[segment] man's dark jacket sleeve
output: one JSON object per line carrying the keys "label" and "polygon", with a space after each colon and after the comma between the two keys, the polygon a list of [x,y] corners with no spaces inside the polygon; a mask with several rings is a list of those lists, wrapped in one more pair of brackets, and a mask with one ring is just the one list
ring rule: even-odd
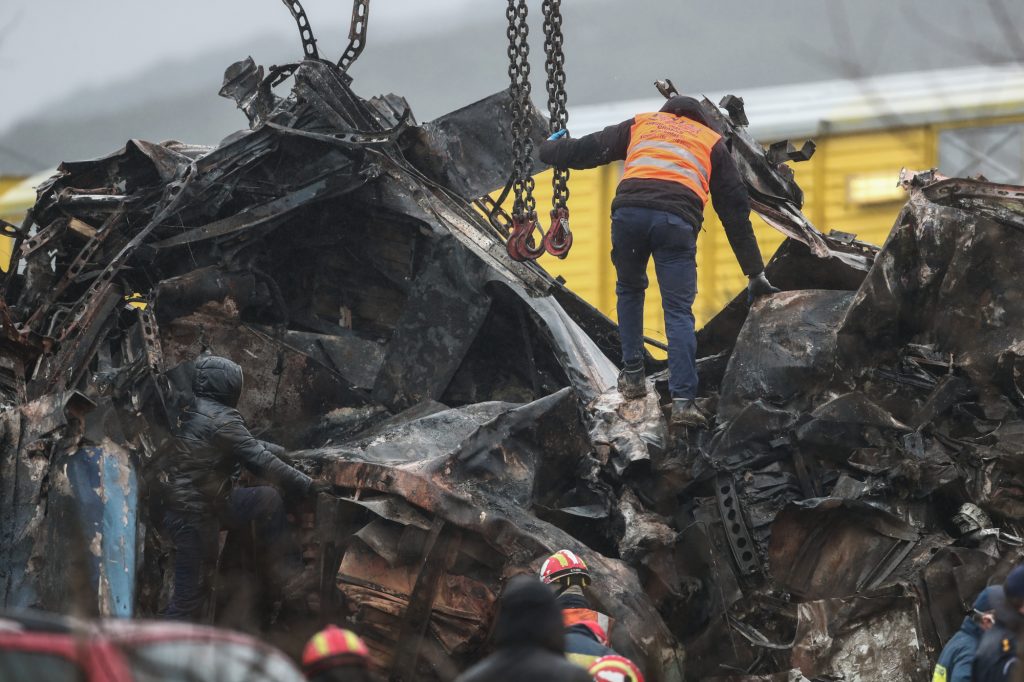
{"label": "man's dark jacket sleeve", "polygon": [[218,427],[214,437],[214,444],[226,452],[230,452],[247,468],[254,474],[295,494],[303,494],[307,492],[311,483],[310,477],[288,465],[275,456],[258,440],[251,435],[238,411],[229,408],[226,413],[218,420]]}
{"label": "man's dark jacket sleeve", "polygon": [[631,119],[577,139],[564,137],[557,140],[543,142],[539,149],[539,158],[545,163],[560,169],[570,168],[580,170],[598,167],[616,160],[625,160],[628,149],[631,129],[635,120]]}
{"label": "man's dark jacket sleeve", "polygon": [[723,140],[720,139],[712,149],[711,157],[712,167],[709,185],[713,206],[723,225],[728,239],[744,274],[750,276],[760,273],[764,268],[763,262],[750,220],[750,205],[748,193],[737,168]]}

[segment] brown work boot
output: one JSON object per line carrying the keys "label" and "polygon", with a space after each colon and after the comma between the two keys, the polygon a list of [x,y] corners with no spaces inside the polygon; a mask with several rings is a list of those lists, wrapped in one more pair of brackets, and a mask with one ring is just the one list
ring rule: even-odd
{"label": "brown work boot", "polygon": [[671,412],[671,423],[689,427],[702,428],[708,428],[708,419],[700,410],[693,399],[675,398],[673,401]]}
{"label": "brown work boot", "polygon": [[645,374],[643,365],[641,363],[634,366],[627,364],[620,372],[618,376],[617,387],[620,394],[626,399],[635,399],[644,397],[647,393],[647,388]]}

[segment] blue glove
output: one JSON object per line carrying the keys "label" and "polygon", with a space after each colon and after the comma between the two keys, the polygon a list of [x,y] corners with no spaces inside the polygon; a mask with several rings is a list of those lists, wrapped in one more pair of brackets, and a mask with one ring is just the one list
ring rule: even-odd
{"label": "blue glove", "polygon": [[553,141],[559,139],[567,134],[567,129],[561,129],[552,134],[548,137],[548,141]]}

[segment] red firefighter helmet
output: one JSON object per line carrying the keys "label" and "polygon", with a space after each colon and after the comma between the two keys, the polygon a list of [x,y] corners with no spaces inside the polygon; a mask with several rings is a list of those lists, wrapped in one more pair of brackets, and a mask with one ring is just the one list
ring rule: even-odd
{"label": "red firefighter helmet", "polygon": [[[583,560],[570,550],[563,549],[550,556],[542,565],[540,572],[540,579],[547,584],[555,582],[577,582],[583,586],[588,586],[592,580],[586,565]],[[573,577],[577,580],[569,580]]]}
{"label": "red firefighter helmet", "polygon": [[334,625],[329,625],[317,633],[307,642],[302,655],[302,669],[307,676],[319,673],[331,668],[347,666],[369,668],[369,651],[360,637],[350,630],[340,628]]}
{"label": "red firefighter helmet", "polygon": [[631,661],[624,657],[616,655],[607,655],[596,660],[587,670],[596,682],[644,682],[644,678],[638,667]]}

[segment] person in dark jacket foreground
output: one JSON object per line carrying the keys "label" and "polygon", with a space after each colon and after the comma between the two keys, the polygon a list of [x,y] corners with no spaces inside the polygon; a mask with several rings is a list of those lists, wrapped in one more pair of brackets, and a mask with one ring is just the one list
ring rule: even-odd
{"label": "person in dark jacket foreground", "polygon": [[196,619],[209,591],[209,574],[217,555],[219,530],[242,528],[255,521],[257,537],[266,541],[275,581],[280,585],[301,575],[301,558],[289,532],[281,495],[272,486],[233,488],[232,480],[239,465],[290,493],[300,495],[323,490],[327,486],[313,483],[310,478],[282,461],[272,450],[283,453],[283,448],[259,441],[252,436],[236,406],[241,395],[243,376],[239,365],[223,357],[205,355],[196,360],[193,381],[194,399],[179,417],[175,435],[175,451],[160,477],[165,491],[164,528],[174,546],[174,573],[172,598],[164,612],[166,618]]}
{"label": "person in dark jacket foreground", "polygon": [[648,281],[647,264],[653,254],[662,299],[669,350],[669,390],[673,400],[672,421],[689,426],[707,426],[707,419],[694,403],[697,391],[696,344],[692,306],[696,293],[696,240],[709,194],[744,274],[749,278],[748,299],[779,291],[766,280],[762,258],[749,220],[750,204],[746,189],[722,137],[712,129],[695,98],[678,96],[668,100],[658,113],[645,113],[576,140],[558,132],[539,147],[540,160],[557,168],[587,169],[618,160],[626,161],[612,206],[612,258],[617,274],[617,310],[624,368],[619,377],[619,392],[627,399],[643,397],[647,390],[643,366],[643,304]]}
{"label": "person in dark jacket foreground", "polygon": [[1011,679],[1017,664],[1017,648],[1018,634],[1024,626],[1024,563],[1014,568],[1004,581],[1002,594],[996,594],[994,599],[995,623],[993,627],[983,634],[974,656],[972,679],[976,682],[1006,682]]}
{"label": "person in dark jacket foreground", "polygon": [[971,613],[966,616],[960,628],[942,649],[933,673],[933,682],[970,682],[972,678],[972,668],[976,650],[983,634],[994,626],[995,601],[1002,598],[1002,586],[988,586],[980,592],[973,605]]}
{"label": "person in dark jacket foreground", "polygon": [[532,682],[539,679],[548,682],[593,682],[585,669],[570,662],[564,656],[564,640],[562,616],[551,589],[532,576],[517,576],[510,581],[500,597],[494,630],[495,652],[459,676],[455,682]]}

